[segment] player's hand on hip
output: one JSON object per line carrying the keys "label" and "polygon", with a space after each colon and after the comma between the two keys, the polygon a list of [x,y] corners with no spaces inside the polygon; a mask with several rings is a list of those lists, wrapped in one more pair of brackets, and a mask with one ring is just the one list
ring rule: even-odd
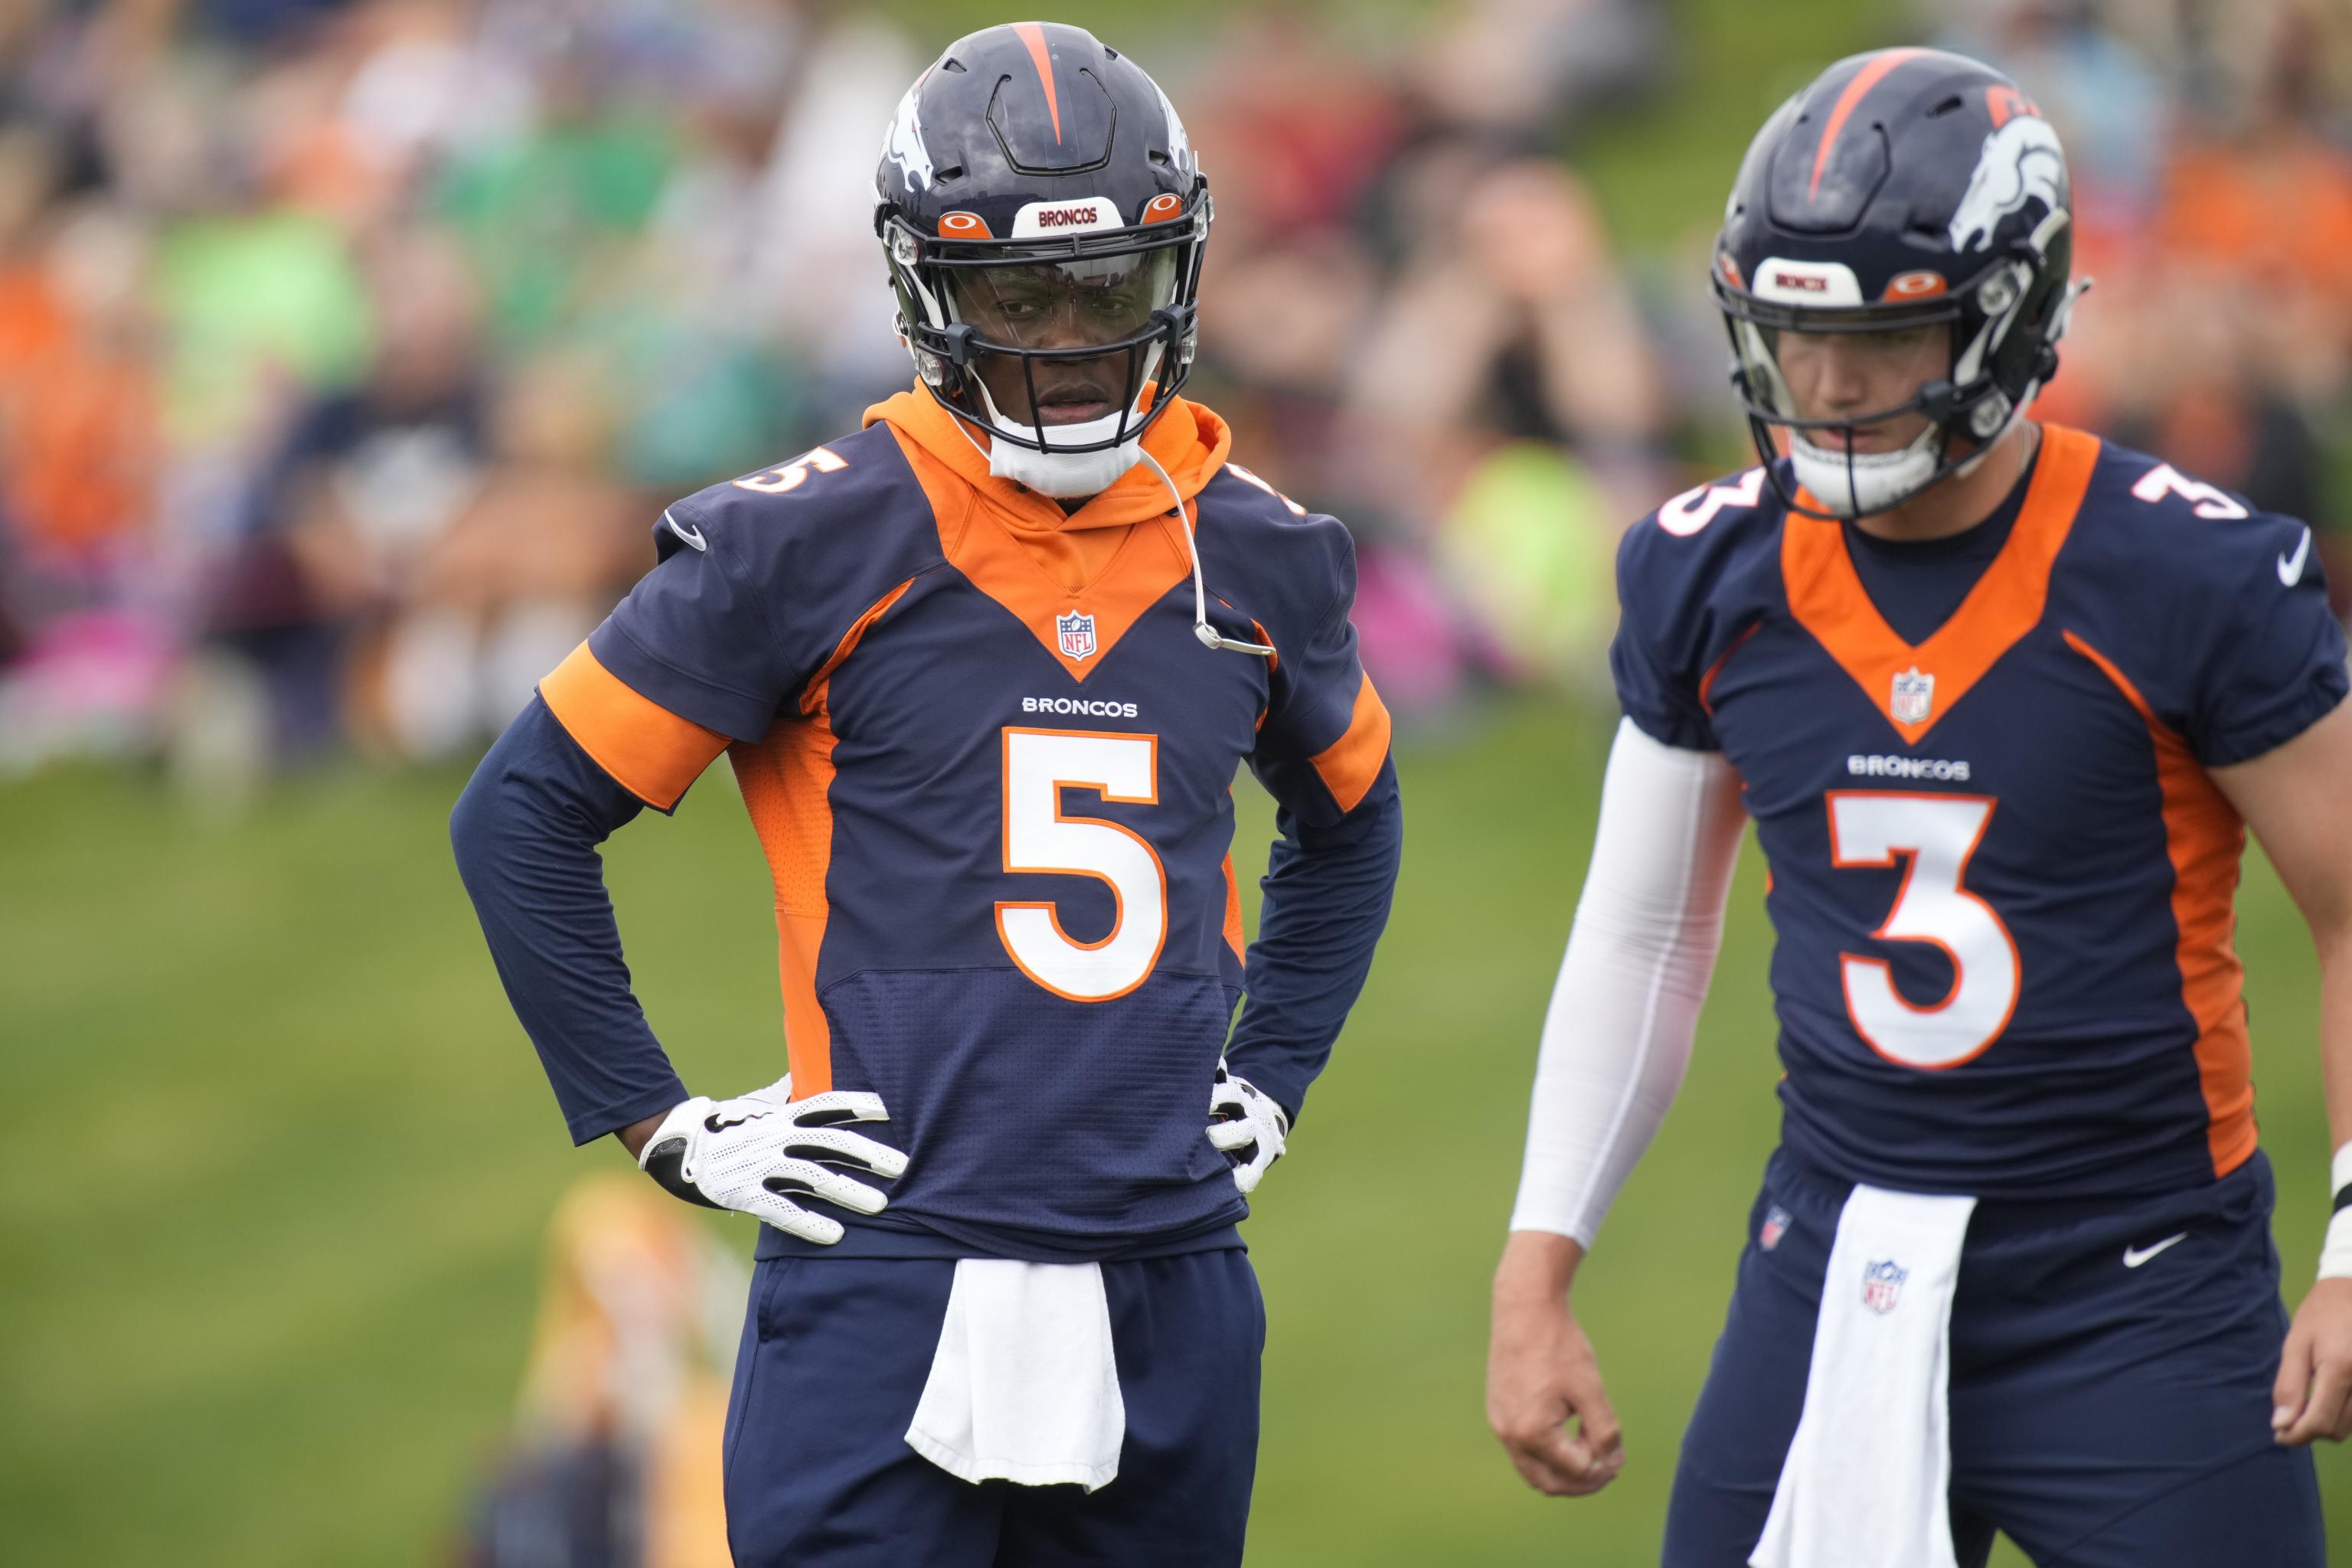
{"label": "player's hand on hip", "polygon": [[1585,1496],[1598,1491],[1614,1479],[1624,1464],[1621,1428],[1609,1403],[1593,1350],[1568,1305],[1568,1286],[1581,1251],[1572,1239],[1539,1231],[1512,1232],[1495,1281],[1486,1394],[1487,1419],[1523,1479],[1534,1489],[1550,1496]]}
{"label": "player's hand on hip", "polygon": [[1233,1175],[1239,1192],[1245,1196],[1253,1193],[1267,1168],[1283,1154],[1290,1120],[1282,1107],[1244,1079],[1232,1075],[1221,1058],[1212,1090],[1207,1134],[1213,1145],[1234,1162]]}
{"label": "player's hand on hip", "polygon": [[2274,1390],[2273,1429],[2280,1444],[2297,1447],[2319,1438],[2341,1440],[2352,1434],[2352,1278],[2319,1279],[2296,1311],[2284,1346]]}
{"label": "player's hand on hip", "polygon": [[842,1173],[857,1170],[887,1180],[902,1176],[908,1163],[902,1152],[845,1128],[845,1123],[888,1121],[883,1101],[873,1093],[828,1092],[793,1101],[789,1075],[773,1085],[726,1101],[696,1096],[670,1110],[643,1146],[637,1163],[672,1194],[699,1205],[749,1214],[797,1237],[824,1246],[837,1243],[845,1233],[839,1222],[802,1206],[794,1198],[813,1196],[864,1215],[879,1213],[888,1203],[883,1193]]}

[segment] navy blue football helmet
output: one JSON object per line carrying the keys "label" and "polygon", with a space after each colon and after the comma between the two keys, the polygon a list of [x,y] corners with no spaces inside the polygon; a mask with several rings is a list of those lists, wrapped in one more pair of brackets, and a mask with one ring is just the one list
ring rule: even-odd
{"label": "navy blue football helmet", "polygon": [[[923,383],[951,414],[991,438],[1055,454],[1105,452],[1133,443],[1165,409],[1189,376],[1195,351],[1198,279],[1212,213],[1207,186],[1176,111],[1148,73],[1079,26],[1024,22],[990,27],[953,43],[905,95],[887,133],[877,175],[876,221],[897,297],[900,330]],[[1079,361],[1114,362],[1123,393],[1101,418],[1050,423],[1038,409],[1040,367]],[[1008,418],[976,372],[991,356],[1018,364],[1029,395],[1027,418]]]}
{"label": "navy blue football helmet", "polygon": [[[2011,79],[1955,53],[1895,47],[1850,58],[1834,64],[1772,115],[1753,141],[1736,179],[1715,253],[1711,287],[1733,340],[1735,383],[1775,490],[1801,511],[1778,467],[1782,430],[1797,481],[1832,515],[1852,518],[1898,505],[1979,458],[2015,422],[2058,368],[2057,344],[2082,285],[2070,285],[2072,200],[2058,134]],[[1801,417],[1780,363],[1780,333],[1897,331],[1948,324],[1949,362],[1902,405],[1842,419]],[[1856,453],[1852,431],[1916,412],[1929,421],[1926,433],[1900,451]],[[1822,431],[1844,431],[1845,438],[1824,446],[1811,437]]]}

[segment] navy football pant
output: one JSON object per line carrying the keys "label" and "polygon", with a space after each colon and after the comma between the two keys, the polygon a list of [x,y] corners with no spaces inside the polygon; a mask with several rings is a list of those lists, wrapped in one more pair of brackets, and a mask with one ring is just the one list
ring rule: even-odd
{"label": "navy football pant", "polygon": [[[2160,1198],[2097,1204],[1980,1205],[1970,1221],[1952,1314],[1949,1396],[1954,1538],[1962,1568],[1982,1565],[1999,1529],[2043,1568],[2211,1568],[2218,1564],[2320,1568],[2325,1553],[2315,1474],[2309,1452],[2275,1447],[2269,1429],[2273,1384],[2287,1325],[2269,1226],[2273,1190],[2268,1160],[2262,1154],[2211,1185]],[[1848,1186],[1801,1165],[1783,1151],[1773,1155],[1751,1217],[1728,1319],[1685,1437],[1669,1511],[1663,1560],[1668,1568],[1740,1568],[1759,1537],[1801,1409],[1824,1271]],[[1787,1223],[1769,1250],[1760,1240],[1776,1209]]]}
{"label": "navy football pant", "polygon": [[917,1455],[903,1440],[929,1373],[955,1268],[950,1259],[778,1258],[757,1264],[725,1433],[725,1493],[730,1545],[740,1568],[1035,1568],[1083,1564],[1214,1568],[1241,1563],[1258,1433],[1259,1364],[1265,1327],[1261,1297],[1244,1250],[1229,1248],[1102,1265],[1128,1427],[1117,1478],[1100,1489],[963,1482]]}

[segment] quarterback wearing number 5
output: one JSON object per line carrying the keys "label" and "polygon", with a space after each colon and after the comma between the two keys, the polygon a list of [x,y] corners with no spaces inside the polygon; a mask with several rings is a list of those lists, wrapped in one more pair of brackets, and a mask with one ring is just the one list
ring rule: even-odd
{"label": "quarterback wearing number 5", "polygon": [[1541,1044],[1521,1189],[1495,1289],[1488,1414],[1522,1476],[1544,1492],[1579,1495],[1609,1483],[1625,1450],[1569,1292],[1609,1204],[1665,1113],[1688,1060],[1742,824],[1752,820],[1768,865],[1783,1131],[1752,1211],[1727,1320],[1684,1444],[1664,1537],[1670,1568],[1939,1568],[1984,1563],[1997,1531],[2052,1568],[2318,1568],[2325,1552],[2310,1442],[2352,1427],[2352,1211],[2340,1196],[2319,1272],[2289,1327],[2269,1227],[2273,1176],[2258,1141],[2232,908],[2246,827],[2261,838],[2318,940],[2335,1188],[2352,1185],[2352,705],[2308,530],[2152,458],[2028,416],[2074,308],[2069,186],[2060,138],[2015,82],[1952,54],[1896,48],[1841,61],[1769,119],[1738,170],[1712,271],[1761,467],[1672,499],[1624,538],[1613,673],[1625,713],[1610,762],[1597,844]]}
{"label": "quarterback wearing number 5", "polygon": [[[961,39],[909,89],[883,140],[875,223],[918,383],[868,411],[864,430],[676,503],[655,531],[661,561],[561,668],[482,765],[454,822],[460,860],[504,978],[580,1142],[614,1132],[677,1195],[763,1220],[725,1439],[727,1529],[737,1563],[766,1568],[1041,1568],[1053,1564],[1238,1564],[1254,1471],[1264,1310],[1236,1229],[1366,975],[1401,858],[1401,808],[1384,709],[1357,659],[1349,537],[1231,461],[1225,424],[1179,394],[1192,363],[1210,195],[1176,111],[1138,64],[1074,26],[1018,23]],[[725,752],[773,874],[790,1077],[738,1099],[689,1098],[633,1001],[593,846],[647,805],[663,813]],[[1245,763],[1280,805],[1259,935],[1244,955],[1229,790]]]}

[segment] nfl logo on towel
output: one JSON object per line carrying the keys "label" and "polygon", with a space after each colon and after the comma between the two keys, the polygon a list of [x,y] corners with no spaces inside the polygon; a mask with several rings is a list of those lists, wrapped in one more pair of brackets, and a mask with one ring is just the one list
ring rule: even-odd
{"label": "nfl logo on towel", "polygon": [[1932,674],[1925,674],[1916,666],[1893,677],[1889,704],[1890,714],[1898,723],[1917,723],[1925,721],[1931,711],[1935,679]]}
{"label": "nfl logo on towel", "polygon": [[1090,613],[1074,612],[1055,617],[1060,650],[1066,656],[1074,659],[1082,659],[1093,654],[1097,648],[1095,618]]}
{"label": "nfl logo on towel", "polygon": [[1769,1251],[1775,1249],[1791,1224],[1791,1217],[1784,1208],[1775,1204],[1769,1211],[1759,1232],[1759,1245],[1762,1250]]}
{"label": "nfl logo on towel", "polygon": [[1865,1266],[1863,1287],[1863,1302],[1872,1310],[1883,1315],[1894,1310],[1898,1303],[1901,1290],[1908,1271],[1891,1259],[1871,1261]]}

